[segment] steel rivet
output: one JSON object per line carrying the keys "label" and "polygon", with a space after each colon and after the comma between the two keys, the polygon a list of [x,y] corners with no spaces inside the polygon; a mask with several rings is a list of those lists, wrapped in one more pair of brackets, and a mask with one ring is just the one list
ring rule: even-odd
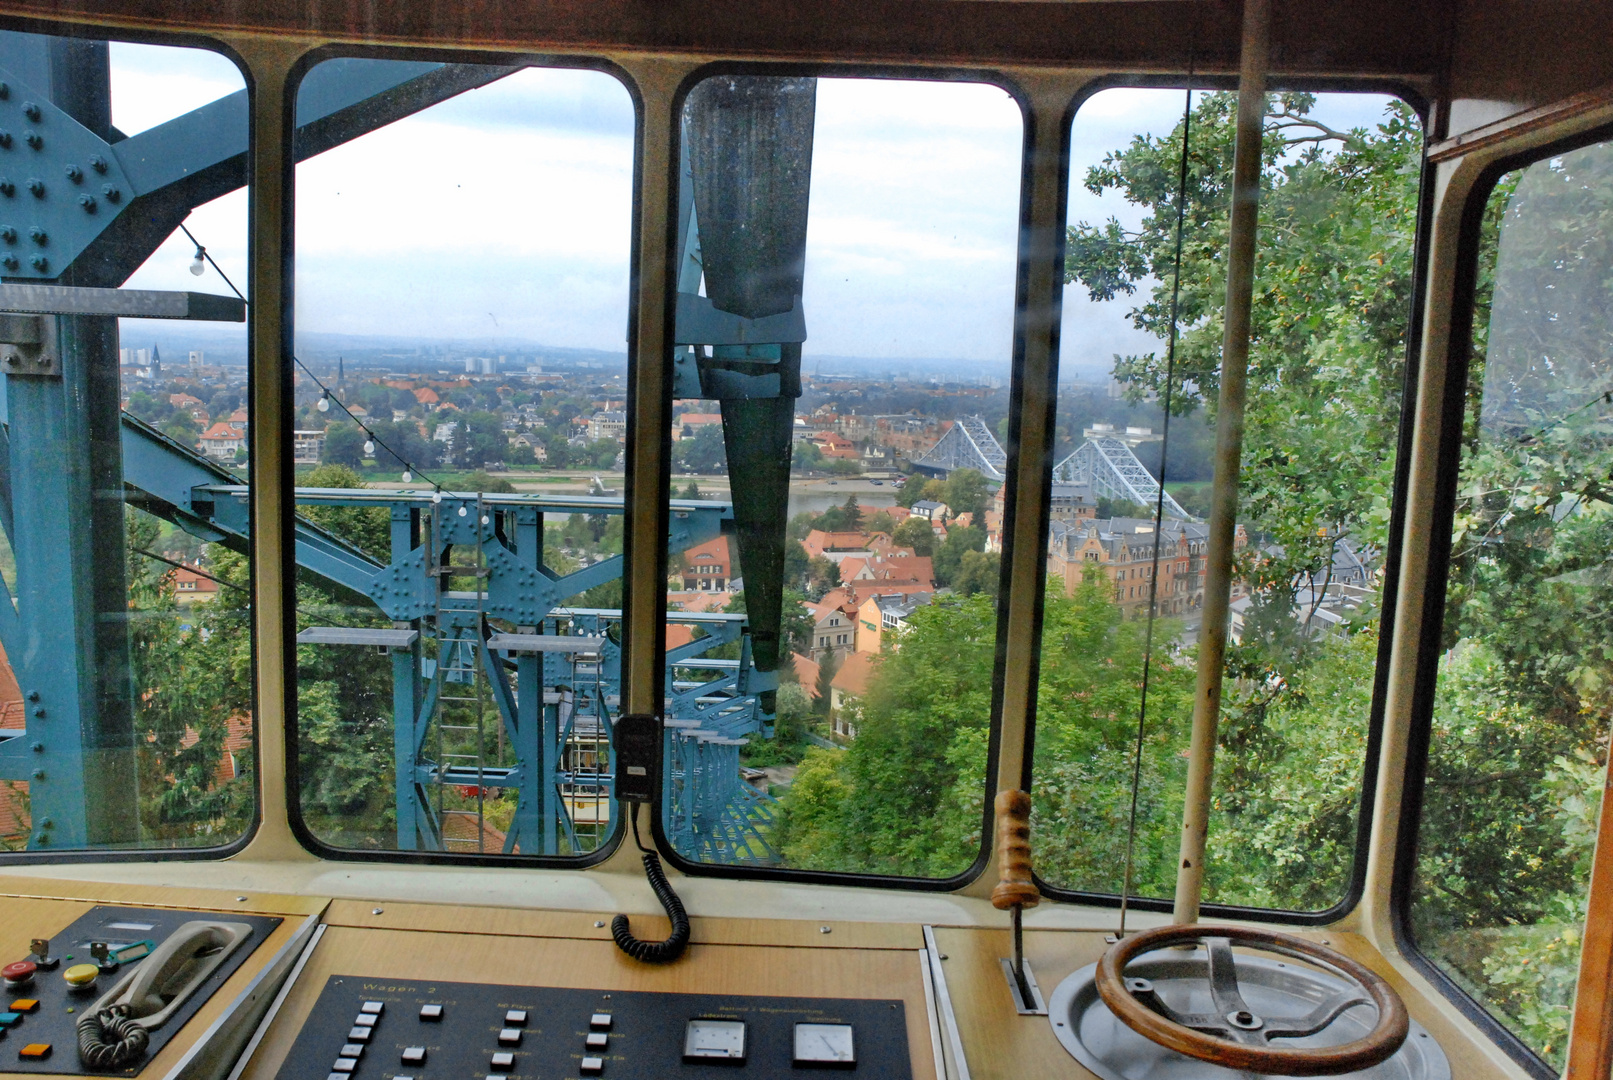
{"label": "steel rivet", "polygon": [[33,771],[32,776],[35,779],[44,779],[45,774],[43,769],[37,769]]}
{"label": "steel rivet", "polygon": [[9,270],[14,270],[18,268],[19,262],[15,256],[8,253],[0,258],[0,264]]}
{"label": "steel rivet", "polygon": [[41,699],[38,690],[31,690],[28,694],[28,700],[31,701],[36,702]]}
{"label": "steel rivet", "polygon": [[23,106],[23,113],[29,120],[37,122],[41,116],[41,111],[38,105],[33,102],[25,102]]}
{"label": "steel rivet", "polygon": [[104,185],[102,189],[103,195],[107,198],[109,202],[116,203],[120,201],[121,197],[121,190],[111,185]]}
{"label": "steel rivet", "polygon": [[48,268],[48,260],[44,255],[36,254],[31,258],[30,263],[33,268],[39,272],[45,272]]}
{"label": "steel rivet", "polygon": [[[0,226],[0,239],[7,243],[14,243],[18,237],[15,228],[9,226]],[[36,694],[34,700],[38,699]]]}
{"label": "steel rivet", "polygon": [[[46,715],[46,711],[44,707],[39,707],[34,710],[33,714],[36,718],[43,719]],[[35,256],[35,260],[43,261],[43,256]]]}
{"label": "steel rivet", "polygon": [[25,140],[30,147],[36,151],[42,149],[43,145],[43,140],[41,136],[34,132],[29,132],[26,136]]}
{"label": "steel rivet", "polygon": [[78,201],[80,206],[88,213],[95,213],[97,206],[96,200],[92,195],[84,194],[79,197]]}
{"label": "steel rivet", "polygon": [[90,157],[89,162],[92,168],[98,173],[103,173],[107,172],[108,164],[104,158],[98,155]]}
{"label": "steel rivet", "polygon": [[30,227],[29,234],[34,241],[41,246],[47,245],[49,240],[48,233],[40,226]]}
{"label": "steel rivet", "polygon": [[0,80],[0,100],[5,100],[9,98],[10,94],[10,85]]}
{"label": "steel rivet", "polygon": [[4,148],[9,149],[12,144],[12,136],[8,131],[0,130],[0,148]]}
{"label": "steel rivet", "polygon": [[7,197],[12,197],[15,193],[15,185],[8,179],[0,178],[0,193]]}
{"label": "steel rivet", "polygon": [[83,178],[83,171],[77,164],[68,164],[65,169],[65,173],[69,180],[74,183],[81,183]]}
{"label": "steel rivet", "polygon": [[37,198],[43,198],[46,190],[43,181],[36,178],[30,178],[27,182],[27,189]]}
{"label": "steel rivet", "polygon": [[31,746],[32,751],[36,753],[40,753],[44,751],[44,744],[41,742],[34,742]]}

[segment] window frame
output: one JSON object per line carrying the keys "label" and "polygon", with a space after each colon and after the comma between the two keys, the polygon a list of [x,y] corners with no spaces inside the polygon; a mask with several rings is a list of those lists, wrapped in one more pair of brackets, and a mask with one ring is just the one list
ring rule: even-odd
{"label": "window frame", "polygon": [[[0,852],[0,868],[31,865],[191,861],[198,862],[220,861],[237,856],[253,843],[262,828],[264,807],[261,743],[261,691],[257,676],[260,644],[255,620],[249,626],[252,672],[252,809],[242,834],[224,844],[188,847],[89,848]],[[228,60],[241,77],[249,116],[244,185],[249,202],[246,236],[248,267],[253,259],[251,216],[253,166],[257,143],[249,120],[258,102],[257,87],[250,61],[228,41],[204,31],[155,30],[125,25],[98,25],[6,15],[0,17],[0,29],[49,37],[189,49],[213,53]],[[257,416],[253,370],[255,353],[253,324],[249,316],[246,322],[246,409],[252,421]],[[260,603],[257,574],[249,573],[248,588],[253,611]],[[248,458],[248,488],[258,479],[257,462]],[[225,752],[234,772],[239,776],[235,752]],[[250,500],[248,504],[249,531],[255,523]],[[255,557],[255,548],[248,547],[249,567]],[[252,291],[248,278],[248,311]]]}
{"label": "window frame", "polygon": [[[1434,170],[1428,164],[1428,151],[1435,138],[1430,127],[1432,104],[1415,87],[1394,79],[1271,79],[1267,94],[1288,91],[1318,93],[1377,93],[1396,97],[1414,109],[1423,124],[1424,141],[1407,312],[1405,359],[1382,593],[1382,609],[1357,813],[1354,852],[1345,893],[1327,909],[1308,911],[1206,902],[1200,908],[1203,916],[1301,926],[1321,926],[1334,923],[1356,908],[1365,894],[1375,798],[1378,786],[1397,604],[1424,331],[1423,314],[1427,298],[1430,234],[1435,208]],[[1178,74],[1109,76],[1088,83],[1070,104],[1065,120],[1060,193],[1061,220],[1068,223],[1068,195],[1074,126],[1081,108],[1100,92],[1120,88],[1210,91],[1237,90],[1236,78]],[[1033,870],[1033,879],[1043,895],[1054,901],[1117,909],[1122,903],[1121,895],[1058,887]],[[1039,684],[1044,619],[1040,601],[1045,589],[1050,514],[1044,513],[1035,636],[1033,685]],[[1036,696],[1029,700],[1022,788],[1034,792]],[[1129,909],[1165,913],[1174,911],[1173,898],[1132,896],[1124,901]],[[1044,448],[1049,461],[1043,505],[1050,508],[1052,445]],[[1061,229],[1059,253],[1062,264],[1066,231]],[[1052,403],[1056,409],[1057,385],[1052,388]]]}
{"label": "window frame", "polygon": [[[672,98],[669,160],[674,171],[668,192],[667,219],[669,232],[675,235],[680,184],[677,166],[682,144],[680,119],[689,93],[704,79],[724,75],[744,75],[967,83],[1001,88],[1019,106],[1021,117],[1021,154],[1017,217],[1019,236],[1015,251],[1014,316],[1009,372],[1009,427],[1006,468],[1007,484],[993,656],[993,683],[983,780],[984,794],[980,839],[975,860],[958,873],[942,879],[775,867],[731,866],[690,860],[675,849],[665,832],[658,806],[651,816],[653,843],[666,861],[690,876],[897,889],[925,892],[956,892],[982,875],[991,857],[995,799],[1003,726],[1003,675],[1007,658],[1008,592],[1012,562],[1015,503],[1014,483],[1020,459],[1020,418],[1025,394],[1026,312],[1032,251],[1026,241],[1032,230],[1033,175],[1032,162],[1036,132],[1035,100],[1008,74],[986,67],[850,63],[773,63],[750,61],[716,61],[689,72],[680,82]],[[656,498],[661,525],[657,554],[662,582],[667,576],[671,553],[666,539],[671,486],[671,433],[668,425],[660,425],[661,465],[654,492],[635,492],[635,496]],[[668,348],[673,339],[678,254],[675,243],[668,243],[665,269]],[[665,636],[657,644],[652,700],[664,701]],[[667,609],[664,587],[655,600],[658,619],[664,624]],[[671,415],[673,382],[665,380],[662,407]],[[636,429],[636,401],[629,397],[630,427]],[[669,363],[669,357],[638,357],[639,362]]]}
{"label": "window frame", "polygon": [[1441,655],[1441,643],[1450,578],[1451,534],[1463,455],[1463,428],[1468,396],[1476,312],[1475,294],[1485,209],[1497,185],[1510,173],[1555,156],[1613,140],[1613,124],[1606,124],[1503,157],[1483,166],[1462,203],[1452,295],[1446,377],[1442,388],[1438,478],[1429,543],[1428,581],[1417,649],[1398,833],[1393,851],[1389,919],[1396,945],[1412,967],[1521,1068],[1539,1080],[1557,1080],[1559,1073],[1465,990],[1418,946],[1412,924],[1413,883],[1416,871]]}
{"label": "window frame", "polygon": [[[637,309],[636,294],[641,246],[640,219],[645,112],[644,98],[632,74],[606,57],[589,54],[526,53],[459,48],[331,44],[307,50],[299,56],[286,75],[283,105],[287,118],[281,147],[283,198],[281,211],[283,306],[279,373],[285,409],[278,437],[284,451],[292,449],[295,412],[291,407],[295,333],[296,129],[294,120],[300,84],[315,67],[328,60],[357,58],[597,71],[612,77],[627,93],[634,112],[631,183],[627,309],[627,366],[624,378],[628,387],[629,433],[632,425],[632,389],[635,367]],[[625,814],[618,814],[612,831],[597,848],[583,855],[570,856],[342,848],[322,842],[307,825],[301,807],[296,646],[297,570],[295,543],[282,544],[281,569],[285,585],[280,598],[286,662],[280,674],[285,692],[285,773],[286,823],[299,844],[318,859],[335,862],[584,870],[608,861],[626,840]],[[296,505],[293,454],[284,453],[282,482],[289,514],[283,526],[288,533]],[[630,629],[625,614],[622,625],[625,645]]]}

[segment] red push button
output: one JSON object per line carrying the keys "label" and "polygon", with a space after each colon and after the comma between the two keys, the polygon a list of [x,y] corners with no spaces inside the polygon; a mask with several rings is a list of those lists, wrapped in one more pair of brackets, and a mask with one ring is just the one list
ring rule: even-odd
{"label": "red push button", "polygon": [[0,975],[8,986],[16,987],[24,985],[32,980],[37,970],[37,964],[31,961],[25,960],[8,964],[0,969]]}

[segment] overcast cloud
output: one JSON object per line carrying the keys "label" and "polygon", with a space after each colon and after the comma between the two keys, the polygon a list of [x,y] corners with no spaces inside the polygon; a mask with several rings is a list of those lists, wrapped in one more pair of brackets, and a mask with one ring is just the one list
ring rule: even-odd
{"label": "overcast cloud", "polygon": [[[298,331],[523,343],[619,350],[625,349],[634,119],[629,94],[611,75],[587,70],[527,69],[302,163],[296,174],[296,314]],[[824,78],[819,82],[804,304],[808,324],[807,363],[815,356],[938,357],[979,361],[984,375],[1004,373],[1010,353],[1023,123],[1017,103],[1001,89],[982,84]],[[113,44],[114,123],[132,135],[245,86],[231,60],[204,50]],[[1073,125],[1069,220],[1139,222],[1141,211],[1113,195],[1095,196],[1082,186],[1087,168],[1140,132],[1166,134],[1180,119],[1182,92],[1114,89],[1085,102]],[[1062,377],[1102,378],[1116,353],[1153,349],[1158,342],[1132,328],[1126,315],[1135,298],[1095,304],[1078,285],[1064,294]],[[239,191],[197,209],[186,223],[238,286],[246,288],[247,193]],[[228,291],[212,272],[199,280],[186,272],[195,249],[177,233],[131,278],[130,287]],[[1376,123],[1387,99],[1374,95],[1327,95],[1322,108],[1335,127]],[[138,339],[139,323],[126,320],[126,333]]]}

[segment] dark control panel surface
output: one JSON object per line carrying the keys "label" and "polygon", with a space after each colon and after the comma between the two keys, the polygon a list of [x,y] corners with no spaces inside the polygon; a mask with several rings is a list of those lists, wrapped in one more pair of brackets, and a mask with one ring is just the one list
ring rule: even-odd
{"label": "dark control panel surface", "polygon": [[904,1003],[898,1000],[819,999],[570,989],[332,976],[328,979],[277,1076],[277,1080],[581,1080],[594,1076],[627,1080],[685,1077],[689,1080],[794,1077],[821,1070],[893,1080],[912,1080]]}
{"label": "dark control panel surface", "polygon": [[[41,926],[37,937],[50,956],[4,957],[6,977],[0,992],[0,1072],[96,1076],[135,1076],[145,1067],[283,920],[277,917],[106,906],[97,906],[57,933]],[[162,1025],[152,1030],[145,1055],[128,1066],[106,1070],[89,1070],[79,1060],[76,1025],[84,1014],[152,949],[161,946],[182,925],[198,920],[217,920],[250,925],[252,932]]]}

